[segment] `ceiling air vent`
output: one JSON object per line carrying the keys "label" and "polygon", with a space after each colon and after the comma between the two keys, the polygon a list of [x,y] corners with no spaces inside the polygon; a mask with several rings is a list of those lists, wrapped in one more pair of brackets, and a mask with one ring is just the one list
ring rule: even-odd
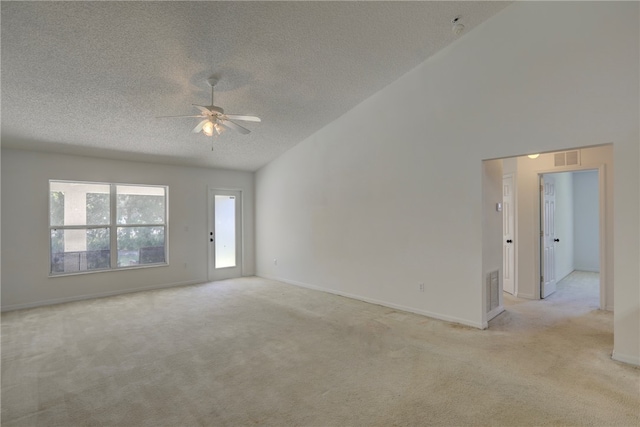
{"label": "ceiling air vent", "polygon": [[573,150],[575,151],[562,152],[554,154],[554,167],[569,166],[580,165],[580,161],[579,150]]}

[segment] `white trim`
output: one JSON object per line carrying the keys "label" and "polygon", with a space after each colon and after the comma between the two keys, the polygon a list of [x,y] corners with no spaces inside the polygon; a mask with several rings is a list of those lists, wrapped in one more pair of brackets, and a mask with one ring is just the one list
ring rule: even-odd
{"label": "white trim", "polygon": [[425,316],[431,318],[464,325],[480,329],[487,329],[488,326],[487,322],[479,323],[451,316],[443,315],[424,310],[417,309],[401,305],[348,293],[305,283],[276,277],[255,274],[257,277],[261,277],[266,279],[278,281],[287,284],[309,289],[328,293],[365,302]]}
{"label": "white trim", "polygon": [[624,363],[636,366],[640,366],[640,356],[633,356],[620,354],[618,353],[614,350],[611,356],[613,360]]}
{"label": "white trim", "polygon": [[[600,291],[600,309],[607,309],[609,302],[606,298],[606,286],[610,286],[613,291],[613,283],[607,284],[606,275],[607,264],[606,259],[607,254],[606,239],[606,185],[605,164],[601,164],[598,168],[599,216],[599,269]],[[609,311],[613,311],[612,307]]]}
{"label": "white trim", "polygon": [[179,282],[128,289],[116,291],[103,292],[99,293],[68,297],[46,300],[33,303],[19,304],[15,304],[1,307],[1,312],[32,308],[43,306],[59,304],[77,301],[90,299],[107,297],[125,294],[159,289],[192,285],[206,283],[206,281],[196,280],[192,281]]}
{"label": "white trim", "polygon": [[538,299],[534,294],[530,294],[522,293],[521,292],[514,295],[518,298],[521,298],[533,300]]}
{"label": "white trim", "polygon": [[502,305],[500,305],[488,313],[487,314],[487,323],[497,316],[505,311],[504,306]]}

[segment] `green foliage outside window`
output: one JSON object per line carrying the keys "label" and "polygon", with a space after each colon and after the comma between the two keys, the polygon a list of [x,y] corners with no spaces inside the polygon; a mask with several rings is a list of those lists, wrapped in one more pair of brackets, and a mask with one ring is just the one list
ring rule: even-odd
{"label": "green foliage outside window", "polygon": [[87,193],[86,198],[86,225],[106,225],[110,223],[110,195],[102,193]]}
{"label": "green foliage outside window", "polygon": [[64,224],[64,193],[59,191],[51,191],[50,194],[50,225],[60,225]]}
{"label": "green foliage outside window", "polygon": [[165,207],[165,196],[128,194],[118,194],[117,199],[117,224],[157,224],[164,223]]}

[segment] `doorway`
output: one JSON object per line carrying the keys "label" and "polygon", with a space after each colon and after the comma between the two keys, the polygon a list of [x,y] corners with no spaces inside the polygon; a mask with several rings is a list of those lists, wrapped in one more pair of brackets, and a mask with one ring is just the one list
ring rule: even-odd
{"label": "doorway", "polygon": [[[589,277],[594,277],[594,273],[599,276],[601,271],[600,259],[604,256],[600,242],[602,224],[600,220],[600,178],[598,169],[583,170],[540,174],[540,298],[544,299],[556,292],[556,285],[574,272],[592,273]],[[575,274],[573,283],[576,277],[583,277]]]}
{"label": "doorway", "polygon": [[208,199],[208,216],[209,222],[208,231],[208,280],[213,281],[241,277],[242,271],[242,191],[210,189]]}
{"label": "doorway", "polygon": [[[593,270],[577,263],[574,268],[555,256],[556,284],[573,270],[595,272],[599,278],[599,309],[611,311],[613,307],[614,295],[614,280],[611,269],[613,257],[611,253],[613,231],[612,216],[613,197],[612,193],[613,149],[611,143],[559,152],[553,152],[502,158],[502,173],[494,185],[502,185],[503,191],[498,201],[502,202],[503,210],[502,242],[500,246],[503,258],[501,279],[504,295],[512,295],[517,298],[537,300],[543,298],[544,275],[541,270],[544,266],[544,247],[540,233],[545,231],[540,222],[545,218],[540,214],[545,202],[541,198],[540,182],[542,175],[556,178],[556,194],[562,193],[563,175],[590,175],[595,185],[590,191],[592,203],[587,216],[582,205],[576,207],[576,219],[580,220],[586,216],[596,218],[589,228],[596,237],[591,246],[591,253],[598,265]],[[570,242],[575,248],[575,255],[589,247],[582,239],[587,233],[578,232],[574,243],[574,236],[567,231],[573,230],[573,219],[569,220],[556,212],[555,219],[556,236],[551,239],[559,239],[552,251],[561,256]],[[508,222],[509,210],[506,196],[513,194],[514,225],[512,231]],[[513,191],[506,191],[512,182],[506,179],[511,173],[513,177]],[[496,197],[495,193],[486,192],[485,198]],[[513,286],[507,279],[510,274],[513,278]],[[559,204],[561,208],[564,200],[560,198]]]}

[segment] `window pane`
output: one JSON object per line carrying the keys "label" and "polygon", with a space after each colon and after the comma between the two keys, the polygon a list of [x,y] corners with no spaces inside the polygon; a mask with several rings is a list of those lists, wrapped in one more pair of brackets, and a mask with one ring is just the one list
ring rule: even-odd
{"label": "window pane", "polygon": [[235,205],[236,201],[234,196],[216,195],[215,200],[215,268],[236,267],[236,225],[235,223],[236,215]]}
{"label": "window pane", "polygon": [[55,229],[51,230],[51,273],[67,273],[83,271],[87,271],[110,268],[110,241],[109,237],[110,233],[108,228],[99,228],[95,229],[81,229],[67,230]]}
{"label": "window pane", "polygon": [[60,191],[50,191],[50,225],[62,225],[64,222],[64,193]]}
{"label": "window pane", "polygon": [[75,225],[102,225],[109,224],[110,218],[109,198],[110,188],[108,184],[79,183],[68,182],[50,181],[50,225],[54,226]]}
{"label": "window pane", "polygon": [[117,263],[118,267],[121,267],[146,264],[165,263],[165,227],[152,226],[154,227],[118,227],[117,232],[118,262]]}
{"label": "window pane", "polygon": [[165,221],[165,187],[160,187],[139,186],[117,185],[117,224],[163,224]]}
{"label": "window pane", "polygon": [[110,223],[110,195],[102,193],[87,193],[86,204],[87,208],[86,215],[86,223],[89,225],[105,225]]}

